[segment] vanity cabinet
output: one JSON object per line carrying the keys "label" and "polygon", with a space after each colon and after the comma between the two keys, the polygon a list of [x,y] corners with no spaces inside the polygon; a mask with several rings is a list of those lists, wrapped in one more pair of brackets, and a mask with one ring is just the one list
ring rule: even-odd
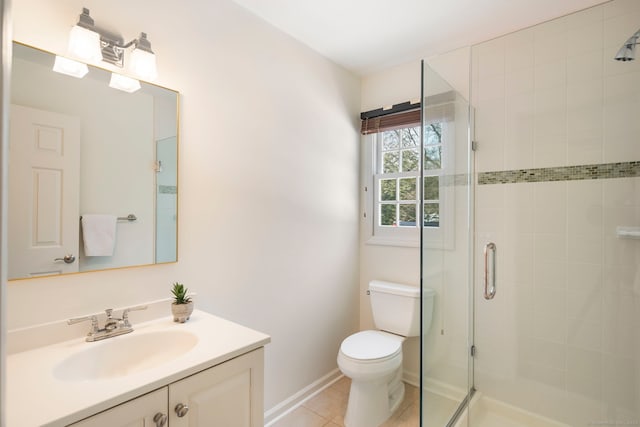
{"label": "vanity cabinet", "polygon": [[[72,427],[101,427],[105,426],[120,427],[153,427],[157,426],[174,427],[259,427],[263,426],[264,351],[261,347],[257,349],[185,378],[73,424]],[[169,421],[164,424],[155,420],[159,419],[158,414],[167,415]]]}
{"label": "vanity cabinet", "polygon": [[[263,405],[264,349],[260,348],[241,356],[230,360],[222,364],[176,382],[169,386],[169,427],[175,427],[197,426],[202,427],[263,427],[264,410]],[[188,412],[181,418],[177,409],[180,405],[188,405]]]}
{"label": "vanity cabinet", "polygon": [[167,409],[168,389],[169,388],[165,387],[147,394],[107,410],[77,423],[72,424],[73,427],[101,427],[105,426],[124,427],[142,427],[157,426],[153,420],[157,413],[166,414]]}

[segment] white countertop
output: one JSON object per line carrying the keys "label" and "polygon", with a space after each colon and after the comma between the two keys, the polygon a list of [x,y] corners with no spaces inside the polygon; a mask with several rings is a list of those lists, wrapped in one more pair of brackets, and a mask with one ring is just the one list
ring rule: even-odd
{"label": "white countertop", "polygon": [[[270,336],[198,310],[196,310],[185,324],[176,323],[169,317],[133,325],[134,329],[132,333],[95,342],[86,342],[83,337],[8,355],[6,384],[7,398],[6,402],[8,427],[63,426],[67,425],[208,368],[263,346],[270,342]],[[112,340],[150,332],[181,329],[199,336],[197,344],[186,353],[163,364],[121,377],[88,381],[70,381],[58,379],[53,375],[54,367],[70,355],[88,348],[107,344]]]}

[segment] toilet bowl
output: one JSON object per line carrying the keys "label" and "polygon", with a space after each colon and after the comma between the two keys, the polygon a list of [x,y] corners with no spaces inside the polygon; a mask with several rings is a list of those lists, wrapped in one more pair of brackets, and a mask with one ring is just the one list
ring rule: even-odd
{"label": "toilet bowl", "polygon": [[352,379],[348,405],[345,417],[345,426],[351,427],[364,426],[377,426],[386,420],[397,408],[404,398],[404,384],[401,380],[402,374],[402,347],[403,337],[380,331],[369,330],[360,332],[350,336],[343,341],[338,356],[338,365],[343,374]]}
{"label": "toilet bowl", "polygon": [[[399,406],[404,398],[405,389],[402,380],[402,344],[407,337],[419,335],[419,310],[420,292],[419,288],[390,282],[372,281],[369,285],[374,322],[380,330],[367,330],[356,333],[348,337],[342,342],[337,358],[338,366],[343,374],[351,379],[351,385],[345,420],[345,427],[377,427],[390,417]],[[424,307],[428,315],[424,318],[426,329],[430,326],[434,291],[426,288],[422,295],[426,303]]]}

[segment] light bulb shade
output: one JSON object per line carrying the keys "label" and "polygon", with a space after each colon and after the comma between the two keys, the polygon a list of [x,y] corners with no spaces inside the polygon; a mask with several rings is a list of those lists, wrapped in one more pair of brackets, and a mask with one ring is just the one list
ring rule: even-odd
{"label": "light bulb shade", "polygon": [[86,64],[63,57],[59,56],[56,56],[54,64],[53,71],[71,76],[78,78],[81,78],[88,73],[88,67]]}
{"label": "light bulb shade", "polygon": [[137,91],[141,88],[140,82],[136,79],[131,78],[117,73],[112,73],[109,85],[110,87],[130,93]]}
{"label": "light bulb shade", "polygon": [[100,35],[96,32],[86,28],[76,25],[71,30],[69,38],[68,51],[70,55],[90,62],[98,62],[102,60],[102,57],[100,41]]}
{"label": "light bulb shade", "polygon": [[627,61],[631,61],[635,59],[635,43],[633,44],[626,44],[621,47],[615,57],[616,60],[625,62]]}
{"label": "light bulb shade", "polygon": [[131,52],[130,59],[130,69],[132,73],[144,80],[153,81],[157,76],[156,56],[151,52],[137,48]]}

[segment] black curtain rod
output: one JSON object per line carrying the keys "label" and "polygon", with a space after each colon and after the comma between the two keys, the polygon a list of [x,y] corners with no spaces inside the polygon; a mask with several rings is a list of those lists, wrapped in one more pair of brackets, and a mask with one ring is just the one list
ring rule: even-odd
{"label": "black curtain rod", "polygon": [[369,119],[402,112],[416,109],[420,108],[420,102],[412,103],[409,101],[402,103],[393,105],[391,108],[387,109],[381,108],[364,112],[362,112],[360,116],[362,120]]}

